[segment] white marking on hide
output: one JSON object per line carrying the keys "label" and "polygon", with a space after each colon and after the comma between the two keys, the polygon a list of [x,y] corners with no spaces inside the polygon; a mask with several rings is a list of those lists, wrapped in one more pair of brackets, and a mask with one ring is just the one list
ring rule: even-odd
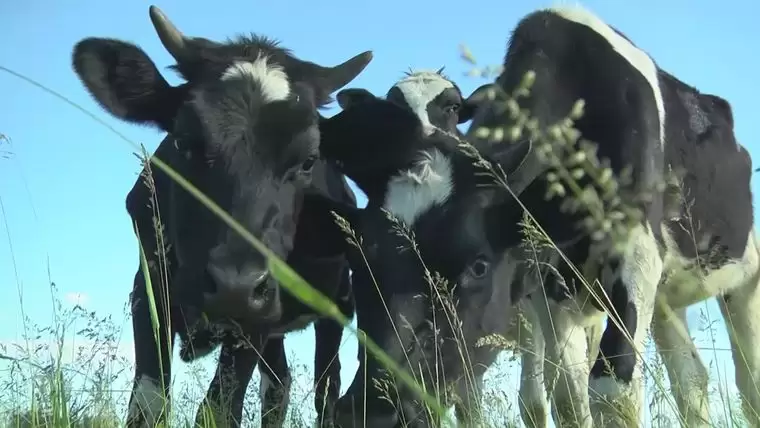
{"label": "white marking on hide", "polygon": [[[642,305],[653,301],[663,270],[663,262],[659,254],[657,243],[650,227],[647,224],[646,228],[639,226],[631,230],[623,260],[621,272],[621,281],[627,288],[638,312],[642,310]],[[648,328],[648,323],[644,328]],[[642,317],[638,314],[637,318]]]}
{"label": "white marking on hide", "polygon": [[424,70],[415,72],[394,84],[402,93],[408,105],[412,110],[420,119],[422,123],[425,135],[430,135],[436,128],[431,123],[427,111],[427,105],[445,90],[450,88],[454,88],[454,84],[443,76],[433,71]]}
{"label": "white marking on hide", "polygon": [[745,287],[760,267],[760,259],[755,231],[750,231],[744,253],[742,258],[729,263],[704,275],[693,267],[695,261],[684,258],[668,230],[664,230],[663,234],[666,246],[666,251],[664,260],[665,270],[668,274],[667,281],[662,284],[660,293],[664,295],[669,305],[675,308],[682,308],[718,295],[737,289]]}
{"label": "white marking on hide", "polygon": [[132,393],[133,397],[131,405],[128,411],[128,419],[139,416],[141,412],[146,426],[154,427],[162,413],[169,411],[169,407],[166,401],[161,387],[159,381],[143,374],[134,387]]}
{"label": "white marking on hide", "polygon": [[546,9],[566,19],[588,27],[608,41],[612,48],[628,61],[632,66],[640,72],[650,85],[656,105],[660,122],[659,126],[661,147],[664,147],[665,137],[664,129],[665,125],[665,111],[663,98],[659,85],[657,67],[649,55],[618,34],[602,20],[591,12],[579,5],[557,5]]}
{"label": "white marking on hide", "polygon": [[238,61],[234,62],[223,74],[221,80],[227,80],[241,78],[250,78],[258,84],[265,102],[269,102],[285,100],[290,94],[290,85],[288,77],[283,68],[278,64],[272,63],[268,63],[269,58],[265,56],[259,56],[254,62]]}
{"label": "white marking on hide", "polygon": [[426,212],[435,205],[441,204],[447,200],[453,190],[453,172],[451,162],[443,153],[436,149],[422,152],[422,157],[413,168],[402,172],[390,181],[383,207],[405,224],[411,228],[419,216]]}

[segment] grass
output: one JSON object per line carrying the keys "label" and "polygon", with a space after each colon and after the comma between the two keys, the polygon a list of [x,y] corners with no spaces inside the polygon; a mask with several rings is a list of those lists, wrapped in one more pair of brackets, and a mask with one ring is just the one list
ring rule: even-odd
{"label": "grass", "polygon": [[[79,305],[67,305],[62,303],[53,279],[49,278],[53,320],[50,325],[39,325],[37,321],[24,317],[20,343],[2,344],[0,351],[0,423],[10,427],[114,427],[123,425],[132,377],[131,350],[120,343],[123,328],[131,328],[126,309],[123,320],[101,317]],[[586,146],[577,146],[570,125],[546,130],[531,126],[530,117],[518,107],[509,108],[526,125],[518,130],[483,130],[483,136],[498,140],[528,132],[546,145],[536,147],[545,154],[545,161],[557,168],[550,197],[572,196],[570,208],[577,212],[588,212],[588,230],[602,238],[624,236],[636,214],[606,196],[617,192],[619,183],[608,174]],[[352,328],[332,303],[314,290],[229,216],[159,161],[151,158],[144,166],[161,168],[197,197],[269,259],[273,271],[287,289],[322,313],[343,323],[351,335],[362,341],[366,340]],[[517,403],[517,384],[509,351],[505,352],[486,376],[486,389],[481,414],[483,425],[498,427],[521,426]],[[648,426],[664,427],[679,423],[659,356],[649,346],[646,357],[647,413]],[[191,426],[211,374],[198,362],[188,365],[188,380],[172,387],[171,426]],[[745,426],[733,383],[733,373],[723,373],[711,386],[711,413],[713,426]],[[291,357],[291,371],[295,380],[286,425],[292,427],[310,426],[313,420],[311,367],[292,363],[300,360]],[[414,387],[425,404],[431,419],[445,418],[451,414],[438,403],[448,391],[441,384],[425,391],[418,381],[418,373],[404,373],[370,342],[365,342],[372,353],[380,357],[395,376],[394,380]],[[442,305],[447,318],[436,322],[446,322],[456,334],[457,314],[452,309],[450,287],[433,272],[427,272],[431,293],[429,297]],[[245,407],[244,425],[258,426],[257,383],[254,379],[248,389]],[[718,348],[711,320],[706,318],[702,334],[709,342],[703,352],[730,359],[730,351]],[[539,227],[526,218],[527,245],[552,245]],[[414,235],[397,223],[396,232],[409,238],[410,247],[415,250]],[[597,186],[591,190],[578,184],[583,176],[592,177]],[[360,240],[347,225],[338,219],[355,245]],[[24,306],[22,281],[16,277],[22,311]],[[473,70],[472,75],[487,77],[494,69]],[[68,100],[48,89],[17,75],[71,104]],[[506,185],[498,171],[490,171],[496,181]],[[475,64],[473,56],[465,51],[463,57]],[[571,114],[571,119],[581,113],[582,106]],[[562,146],[552,146],[560,141],[571,142]],[[610,252],[618,249],[613,238]],[[13,256],[13,244],[9,234],[8,242]],[[467,352],[463,348],[461,357],[467,361]],[[174,367],[183,365],[175,357]],[[216,361],[214,354],[205,360]],[[394,384],[384,386],[391,392]],[[158,228],[157,239],[163,237]],[[151,284],[153,288],[167,284]],[[4,135],[0,142],[8,142]]]}

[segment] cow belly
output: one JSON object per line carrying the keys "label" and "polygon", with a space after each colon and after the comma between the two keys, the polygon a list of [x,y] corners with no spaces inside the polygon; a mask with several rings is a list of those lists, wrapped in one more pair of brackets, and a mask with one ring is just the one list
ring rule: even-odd
{"label": "cow belly", "polygon": [[747,243],[743,256],[705,274],[694,266],[694,261],[683,257],[670,239],[666,239],[666,249],[664,279],[659,288],[659,294],[665,298],[669,305],[674,308],[683,308],[712,297],[726,293],[743,286],[753,279],[758,270],[759,261],[757,244],[754,229],[748,238]]}

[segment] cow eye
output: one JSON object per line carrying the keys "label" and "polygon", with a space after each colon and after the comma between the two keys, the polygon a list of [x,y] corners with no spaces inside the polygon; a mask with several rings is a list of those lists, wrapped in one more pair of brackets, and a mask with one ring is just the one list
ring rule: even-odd
{"label": "cow eye", "polygon": [[316,162],[316,156],[311,156],[305,160],[302,164],[301,167],[301,171],[302,173],[306,173],[311,172]]}
{"label": "cow eye", "polygon": [[474,261],[470,267],[470,271],[472,276],[477,279],[482,278],[488,274],[490,267],[490,263],[481,256]]}
{"label": "cow eye", "polygon": [[455,103],[446,107],[446,109],[445,109],[447,113],[457,113],[460,108],[461,107],[459,103]]}

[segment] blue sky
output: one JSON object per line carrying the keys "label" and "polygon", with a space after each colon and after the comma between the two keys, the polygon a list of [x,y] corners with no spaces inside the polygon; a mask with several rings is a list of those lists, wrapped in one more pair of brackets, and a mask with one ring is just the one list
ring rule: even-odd
{"label": "blue sky", "polygon": [[[19,288],[23,291],[25,315],[44,325],[52,320],[48,273],[64,297],[80,293],[86,308],[121,318],[137,264],[136,244],[123,201],[140,168],[132,148],[108,130],[60,100],[6,73],[0,73],[0,132],[12,138],[13,159],[0,160],[0,193],[11,240],[6,239],[4,226],[0,258],[0,342],[16,341],[21,331]],[[157,4],[184,33],[219,40],[240,32],[255,32],[278,38],[302,58],[328,65],[338,63],[364,50],[373,49],[376,58],[350,86],[363,87],[381,95],[408,68],[436,68],[443,66],[467,94],[484,81],[463,75],[469,66],[459,59],[457,45],[466,42],[482,64],[500,63],[510,33],[520,16],[550,3],[531,1],[514,2],[487,0],[473,3],[387,0],[380,2],[337,0],[316,3],[287,1],[182,2],[169,0]],[[755,16],[760,15],[760,3],[731,1],[715,2],[637,0],[633,2],[602,0],[583,3],[655,57],[659,65],[700,90],[722,96],[733,104],[738,139],[757,159],[759,134],[752,129],[760,115],[754,94],[760,69],[756,43],[760,36]],[[148,17],[149,1],[107,2],[88,0],[61,2],[30,0],[1,3],[0,64],[38,81],[106,120],[129,138],[153,150],[164,136],[156,131],[120,122],[99,109],[74,75],[70,63],[71,49],[78,40],[92,35],[130,40],[145,49],[162,70],[173,62],[161,46]],[[309,363],[313,346],[312,329],[287,337],[287,346]],[[351,337],[341,351],[346,382],[354,374],[356,345]],[[123,318],[125,344],[131,341],[131,323]],[[720,317],[713,300],[706,304],[713,319]],[[689,310],[694,323],[705,303]],[[719,354],[720,365],[731,362],[729,353]],[[722,348],[727,347],[721,321],[719,331]],[[167,69],[164,74],[173,84],[179,80]],[[334,104],[327,115],[337,112]]]}

